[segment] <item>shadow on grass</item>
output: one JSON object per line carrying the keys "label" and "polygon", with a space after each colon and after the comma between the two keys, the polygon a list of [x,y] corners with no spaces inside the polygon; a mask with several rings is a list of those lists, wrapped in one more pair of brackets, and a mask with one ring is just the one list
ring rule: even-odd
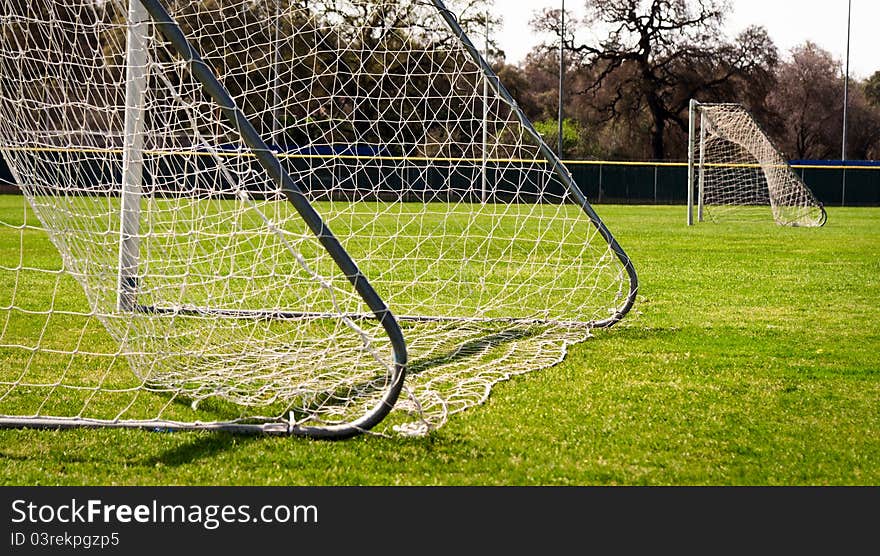
{"label": "shadow on grass", "polygon": [[408,374],[416,374],[424,372],[438,366],[448,364],[462,360],[481,356],[493,349],[508,343],[537,335],[536,331],[523,328],[515,328],[498,332],[482,338],[468,341],[442,354],[433,357],[417,359],[409,363]]}
{"label": "shadow on grass", "polygon": [[244,446],[257,441],[262,437],[251,435],[238,435],[227,433],[218,433],[214,432],[196,437],[180,445],[167,450],[162,453],[150,458],[145,461],[146,465],[154,466],[158,464],[173,467],[184,465]]}

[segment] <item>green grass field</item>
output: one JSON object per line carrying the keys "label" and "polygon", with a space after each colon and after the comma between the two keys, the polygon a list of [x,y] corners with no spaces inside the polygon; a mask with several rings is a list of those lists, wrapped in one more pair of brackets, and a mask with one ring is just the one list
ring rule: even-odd
{"label": "green grass field", "polygon": [[623,323],[572,349],[564,363],[496,386],[488,403],[454,416],[449,423],[427,438],[408,439],[365,436],[342,442],[236,436],[216,433],[164,433],[112,430],[0,430],[0,483],[7,485],[802,485],[880,485],[880,209],[832,208],[823,229],[779,228],[771,222],[684,226],[684,207],[597,206],[597,210],[630,254],[640,274],[641,290],[635,310]]}

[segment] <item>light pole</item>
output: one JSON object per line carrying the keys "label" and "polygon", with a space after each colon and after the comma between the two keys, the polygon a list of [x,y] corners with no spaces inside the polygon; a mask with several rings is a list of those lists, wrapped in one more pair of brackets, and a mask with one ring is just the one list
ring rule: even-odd
{"label": "light pole", "polygon": [[851,12],[852,0],[848,0],[847,31],[844,92],[843,102],[842,149],[841,159],[843,167],[842,172],[842,182],[841,205],[845,205],[846,187],[846,176],[847,144],[848,106],[850,58],[851,20]]}
{"label": "light pole", "polygon": [[558,155],[561,160],[563,157],[563,124],[564,114],[563,103],[564,95],[563,91],[564,87],[564,55],[565,15],[565,0],[561,0],[560,42],[559,61],[559,90],[558,123]]}

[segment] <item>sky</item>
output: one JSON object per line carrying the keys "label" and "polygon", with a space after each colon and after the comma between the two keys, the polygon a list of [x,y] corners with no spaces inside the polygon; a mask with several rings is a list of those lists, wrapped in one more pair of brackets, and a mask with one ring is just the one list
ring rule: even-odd
{"label": "sky", "polygon": [[[846,62],[848,0],[731,0],[732,10],[727,22],[728,33],[731,37],[750,24],[764,25],[785,58],[791,48],[810,40],[831,53],[842,63]],[[850,76],[856,79],[864,79],[880,69],[880,31],[877,26],[880,21],[880,0],[852,0],[852,20],[850,36]],[[503,29],[493,35],[506,54],[509,62],[518,64],[541,38],[533,33],[528,24],[534,12],[546,7],[560,7],[562,0],[495,0],[496,11],[501,12],[504,19]],[[576,14],[582,13],[583,0],[566,0],[566,11]]]}

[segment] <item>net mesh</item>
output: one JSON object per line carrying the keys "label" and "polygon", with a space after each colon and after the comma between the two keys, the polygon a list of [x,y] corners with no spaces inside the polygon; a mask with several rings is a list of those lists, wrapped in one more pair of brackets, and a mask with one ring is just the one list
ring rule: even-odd
{"label": "net mesh", "polygon": [[815,227],[824,225],[826,217],[824,209],[800,177],[796,174],[747,110],[739,104],[699,104],[701,131],[698,155],[700,163],[699,189],[702,193],[702,206],[705,214],[711,221],[736,220],[768,220],[771,216],[778,225]]}
{"label": "net mesh", "polygon": [[[341,270],[191,72],[188,62],[164,39],[138,3],[93,0],[41,1],[0,0],[0,150],[25,196],[0,197],[0,416],[6,419],[56,418],[98,423],[271,424],[331,427],[355,421],[381,404],[395,377],[392,342]],[[541,154],[539,142],[495,88],[432,3],[420,1],[344,0],[323,1],[177,0],[164,3],[172,17],[400,322],[410,357],[404,392],[376,433],[423,434],[442,425],[450,415],[484,401],[497,381],[558,363],[569,346],[589,338],[592,325],[617,313],[629,294],[625,267]]]}

